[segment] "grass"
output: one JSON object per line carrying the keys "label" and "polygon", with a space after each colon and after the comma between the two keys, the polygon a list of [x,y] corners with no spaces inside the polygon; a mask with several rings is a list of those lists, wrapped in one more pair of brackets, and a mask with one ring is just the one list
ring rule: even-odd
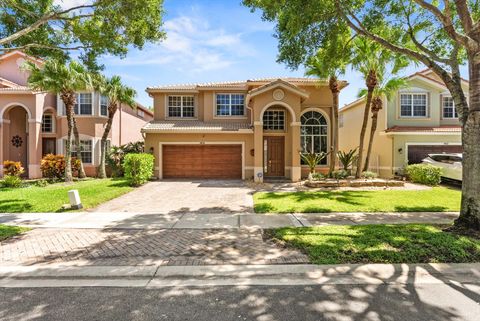
{"label": "grass", "polygon": [[0,188],[0,212],[61,212],[63,205],[69,203],[67,192],[72,189],[78,189],[84,208],[91,208],[111,199],[115,198],[132,190],[133,188],[129,186],[126,180],[120,179],[88,179],[83,181],[79,181],[72,184],[59,183],[51,184],[45,187],[40,187],[32,185],[21,188]]}
{"label": "grass", "polygon": [[480,262],[480,239],[458,235],[442,231],[442,226],[418,224],[408,224],[404,225],[371,225],[349,226],[330,226],[299,228],[284,228],[270,231],[272,238],[285,242],[289,245],[300,249],[308,254],[312,262],[316,264],[378,263],[457,263]]}
{"label": "grass", "polygon": [[2,241],[19,234],[29,230],[28,228],[13,226],[4,225],[0,224],[0,241]]}
{"label": "grass", "polygon": [[342,212],[406,212],[429,211],[459,211],[460,207],[461,192],[459,190],[442,187],[436,187],[429,190],[414,191],[408,190],[355,191],[315,191],[293,192],[262,192],[254,194],[254,207],[256,212],[263,213],[290,213],[294,212],[313,213]]}

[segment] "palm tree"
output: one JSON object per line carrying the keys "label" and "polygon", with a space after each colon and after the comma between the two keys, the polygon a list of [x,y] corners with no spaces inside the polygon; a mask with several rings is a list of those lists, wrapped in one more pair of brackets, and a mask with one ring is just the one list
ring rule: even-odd
{"label": "palm tree", "polygon": [[313,56],[306,62],[306,75],[317,77],[324,80],[328,78],[329,88],[332,94],[333,105],[332,120],[331,122],[332,126],[332,146],[330,152],[330,165],[329,170],[330,174],[335,170],[338,151],[338,119],[339,101],[340,85],[338,79],[339,76],[345,73],[347,64],[345,59],[339,59],[335,61],[332,61],[329,54],[322,49],[320,49],[315,56]]}
{"label": "palm tree", "polygon": [[381,75],[385,74],[385,70],[389,64],[393,64],[392,73],[395,74],[398,70],[407,66],[408,62],[405,57],[393,55],[392,52],[386,50],[377,43],[362,37],[357,37],[354,39],[353,54],[351,62],[354,69],[358,70],[363,76],[365,80],[366,90],[366,100],[360,138],[355,177],[358,178],[361,176],[362,170],[364,143],[367,127],[369,113],[375,89],[381,80]]}
{"label": "palm tree", "polygon": [[62,62],[55,60],[47,60],[44,65],[40,67],[30,62],[26,64],[26,68],[30,71],[30,75],[28,79],[29,86],[37,90],[47,91],[59,95],[64,104],[67,118],[68,130],[66,145],[65,162],[65,181],[69,182],[73,181],[71,163],[71,152],[72,140],[74,133],[74,106],[76,102],[76,91],[88,89],[90,84],[90,77],[84,66],[75,61],[71,61],[68,65]]}
{"label": "palm tree", "polygon": [[96,80],[96,86],[98,91],[103,95],[108,96],[108,119],[105,126],[104,132],[101,139],[101,153],[100,164],[98,168],[98,176],[101,178],[106,178],[106,172],[105,168],[107,139],[110,132],[114,116],[116,112],[122,106],[120,105],[125,104],[135,109],[136,104],[134,99],[136,95],[136,91],[133,89],[124,85],[119,76],[114,76],[108,79],[100,75]]}
{"label": "palm tree", "polygon": [[[372,120],[368,145],[363,171],[367,171],[369,167],[369,164],[371,153],[374,137],[377,127],[378,115],[379,111],[383,108],[383,98],[385,97],[388,102],[392,97],[398,90],[407,86],[407,82],[404,78],[394,77],[388,79],[384,79],[384,75],[379,75],[380,84],[374,89],[373,96],[371,104]],[[363,97],[368,94],[366,89],[362,89],[359,93],[359,97]]]}

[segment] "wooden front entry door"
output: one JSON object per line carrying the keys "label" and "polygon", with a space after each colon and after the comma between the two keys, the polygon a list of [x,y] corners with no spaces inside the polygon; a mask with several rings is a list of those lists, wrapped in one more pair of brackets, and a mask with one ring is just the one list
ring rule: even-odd
{"label": "wooden front entry door", "polygon": [[48,154],[56,154],[56,139],[54,138],[43,138],[42,141],[42,156],[44,156]]}
{"label": "wooden front entry door", "polygon": [[265,171],[264,175],[267,177],[284,177],[285,162],[284,159],[285,155],[284,144],[284,136],[270,136],[268,137],[264,137],[264,159],[265,163],[264,165]]}

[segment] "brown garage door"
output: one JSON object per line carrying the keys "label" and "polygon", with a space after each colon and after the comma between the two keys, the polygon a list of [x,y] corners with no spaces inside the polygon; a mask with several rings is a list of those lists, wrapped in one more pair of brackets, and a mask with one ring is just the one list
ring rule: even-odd
{"label": "brown garage door", "polygon": [[241,145],[163,145],[163,178],[193,178],[216,179],[242,179],[242,149]]}
{"label": "brown garage door", "polygon": [[409,145],[408,148],[408,158],[409,164],[414,164],[419,163],[430,154],[441,153],[462,153],[463,149],[461,145]]}

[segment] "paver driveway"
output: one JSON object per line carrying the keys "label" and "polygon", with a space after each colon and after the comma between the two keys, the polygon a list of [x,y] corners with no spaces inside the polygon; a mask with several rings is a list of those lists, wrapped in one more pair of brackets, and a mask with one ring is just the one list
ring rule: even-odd
{"label": "paver driveway", "polygon": [[242,181],[214,180],[197,180],[193,181],[179,180],[163,180],[161,181],[151,182],[127,194],[103,204],[93,210],[100,212],[129,212],[152,213],[226,213],[253,212],[253,191]]}

